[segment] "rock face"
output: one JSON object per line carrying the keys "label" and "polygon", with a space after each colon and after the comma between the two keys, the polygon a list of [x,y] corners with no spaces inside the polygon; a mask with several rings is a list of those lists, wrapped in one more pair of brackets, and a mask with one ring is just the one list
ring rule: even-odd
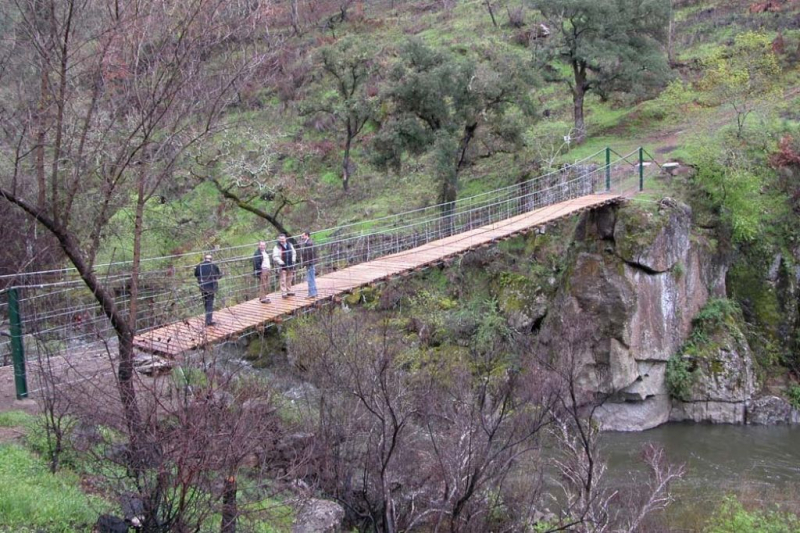
{"label": "rock face", "polygon": [[295,523],[292,528],[292,533],[335,533],[341,531],[342,523],[344,516],[344,509],[334,502],[328,500],[310,499],[299,510]]}
{"label": "rock face", "polygon": [[[575,362],[579,384],[588,391],[611,396],[598,412],[598,420],[604,429],[634,431],[655,427],[669,420],[672,405],[664,378],[667,359],[681,347],[691,330],[692,319],[710,297],[725,297],[725,263],[716,254],[710,241],[691,232],[691,209],[670,199],[664,199],[651,209],[637,207],[607,208],[585,214],[576,231],[576,247],[570,269],[541,327],[536,350],[540,357],[567,359]],[[719,385],[719,390],[697,390],[697,398],[704,398],[705,410],[694,406],[693,396],[680,413],[681,418],[723,421],[743,418],[744,405],[734,414],[720,408],[720,416],[708,402],[717,397],[747,398],[753,389],[747,384],[740,390],[731,383]],[[731,359],[749,358],[749,351],[740,355]],[[737,368],[734,364],[729,370],[735,374]]]}
{"label": "rock face", "polygon": [[691,357],[689,361],[693,367],[693,382],[681,399],[674,401],[670,419],[677,421],[705,421],[717,423],[727,423],[742,424],[746,422],[747,406],[755,391],[755,382],[752,353],[744,337],[735,324],[728,324],[715,333],[712,339],[706,342],[708,346],[701,356]]}

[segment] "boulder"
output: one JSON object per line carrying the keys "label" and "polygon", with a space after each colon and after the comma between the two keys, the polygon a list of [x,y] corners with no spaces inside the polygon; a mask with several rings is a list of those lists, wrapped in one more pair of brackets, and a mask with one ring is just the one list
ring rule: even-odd
{"label": "boulder", "polygon": [[98,426],[93,424],[82,421],[78,421],[69,433],[69,441],[75,449],[82,452],[86,452],[93,446],[99,443],[103,442],[103,437]]}
{"label": "boulder", "polygon": [[500,275],[500,287],[498,293],[499,310],[504,314],[510,327],[516,331],[523,332],[531,332],[536,325],[541,323],[542,318],[546,315],[549,298],[540,285],[523,276],[506,273]]}
{"label": "boulder", "polygon": [[344,518],[344,509],[339,505],[329,500],[311,499],[304,503],[299,510],[294,524],[292,528],[292,533],[334,533],[342,530],[342,522]]}
{"label": "boulder", "polygon": [[743,335],[735,321],[727,321],[704,342],[695,344],[694,352],[688,359],[692,365],[693,382],[678,401],[674,402],[671,420],[680,421],[687,420],[717,423],[745,424],[746,407],[755,391],[755,376],[752,353]]}
{"label": "boulder", "polygon": [[746,420],[747,424],[760,425],[793,424],[800,424],[800,411],[792,407],[785,399],[775,396],[762,396],[751,401],[748,405]]}
{"label": "boulder", "polygon": [[283,396],[291,402],[313,403],[319,396],[319,391],[315,386],[307,382],[303,382],[298,385],[284,392],[283,391]]}
{"label": "boulder", "polygon": [[128,533],[129,527],[124,519],[108,514],[104,514],[99,516],[93,527],[92,532],[95,533]]}
{"label": "boulder", "polygon": [[625,431],[640,431],[653,428],[667,422],[670,418],[671,402],[668,394],[660,394],[655,396],[651,396],[641,401],[621,402],[609,401],[600,406],[595,412],[596,420],[602,430]]}

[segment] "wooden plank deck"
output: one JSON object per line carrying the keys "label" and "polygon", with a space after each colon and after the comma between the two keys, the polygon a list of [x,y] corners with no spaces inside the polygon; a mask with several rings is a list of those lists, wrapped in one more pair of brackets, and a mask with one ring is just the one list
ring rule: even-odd
{"label": "wooden plank deck", "polygon": [[298,284],[294,288],[297,295],[283,300],[279,292],[270,294],[271,304],[262,304],[256,299],[214,311],[215,326],[205,327],[202,315],[144,332],[135,337],[134,346],[139,350],[174,357],[184,352],[229,339],[259,326],[272,322],[277,323],[287,316],[362,286],[421,269],[476,248],[483,247],[576,213],[623,200],[622,195],[594,194],[555,204],[489,225],[428,243],[413,249],[393,254],[317,277],[318,298],[308,300],[306,283]]}

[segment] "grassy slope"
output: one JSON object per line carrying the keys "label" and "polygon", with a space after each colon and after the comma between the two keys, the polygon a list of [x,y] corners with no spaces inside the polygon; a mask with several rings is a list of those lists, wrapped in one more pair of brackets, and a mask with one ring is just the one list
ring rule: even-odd
{"label": "grassy slope", "polygon": [[[304,201],[283,211],[283,221],[293,232],[308,228],[316,230],[344,223],[373,218],[434,203],[437,189],[424,158],[408,162],[400,175],[381,173],[370,167],[365,149],[369,132],[356,141],[353,158],[358,166],[349,195],[342,192],[337,173],[341,160],[336,131],[318,131],[312,119],[299,115],[301,105],[318,97],[324,84],[308,84],[296,91],[296,101],[281,101],[275,89],[264,87],[256,97],[261,108],[242,116],[255,131],[270,131],[276,138],[277,161],[274,178]],[[730,108],[713,105],[708,95],[691,86],[701,75],[700,61],[714,45],[726,45],[738,32],[757,28],[773,35],[781,30],[789,46],[796,46],[800,31],[786,26],[800,11],[798,4],[787,4],[784,14],[753,14],[748,11],[749,2],[741,0],[724,2],[708,0],[677,8],[675,49],[680,66],[675,77],[686,80],[689,103],[679,104],[664,96],[637,104],[628,103],[624,95],[613,95],[605,103],[591,94],[587,100],[588,142],[560,156],[562,161],[573,161],[612,145],[619,151],[629,151],[640,145],[663,158],[686,157],[685,145],[699,142],[733,120]],[[472,0],[459,3],[450,13],[420,7],[428,4],[412,2],[392,11],[379,4],[360,19],[339,27],[336,35],[355,34],[379,51],[376,55],[391,59],[393,46],[407,36],[415,35],[433,44],[467,52],[486,46],[525,56],[527,48],[513,43],[518,30],[508,26],[506,13],[498,13],[499,28],[494,28],[482,2]],[[153,207],[150,227],[145,239],[146,256],[154,256],[213,246],[228,246],[251,243],[276,233],[266,222],[219,199],[214,188],[206,184],[169,197],[166,204]],[[567,87],[551,84],[535,90],[542,107],[550,116],[530,125],[527,146],[517,154],[498,154],[478,160],[462,173],[461,196],[470,195],[512,182],[530,160],[553,151],[571,125],[571,103]],[[790,96],[764,103],[761,114],[749,118],[751,128],[759,122],[796,122],[798,73],[795,68],[775,82]],[[122,259],[128,257],[130,214],[122,211],[117,217],[103,258]],[[307,49],[289,70],[314,59],[321,43],[331,42],[316,30],[310,30],[293,43]],[[526,21],[534,23],[537,14],[528,11]],[[327,151],[318,149],[327,143]]]}

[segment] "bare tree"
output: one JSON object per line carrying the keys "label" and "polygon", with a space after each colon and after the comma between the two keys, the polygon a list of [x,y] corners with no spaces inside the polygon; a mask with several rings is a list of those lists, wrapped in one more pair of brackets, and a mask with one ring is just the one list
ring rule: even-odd
{"label": "bare tree", "polygon": [[[219,127],[221,117],[238,81],[249,74],[258,57],[254,52],[256,43],[243,33],[253,26],[248,19],[256,12],[236,10],[222,0],[195,0],[176,6],[163,0],[108,5],[100,1],[19,0],[5,4],[13,14],[12,38],[4,41],[4,81],[12,97],[3,100],[0,154],[8,171],[0,179],[0,196],[50,232],[94,296],[113,327],[118,341],[118,387],[129,426],[128,433],[134,440],[143,435],[133,382],[133,340],[136,329],[134,307],[128,314],[116,306],[113,296],[93,268],[109,221],[120,208],[127,205],[134,190],[134,242],[132,296],[136,298],[142,233],[145,228],[145,205],[179,165],[186,150]],[[30,86],[40,87],[32,98],[27,91]]]}
{"label": "bare tree", "polygon": [[[429,384],[429,389],[438,393],[427,398],[423,418],[430,447],[426,452],[431,461],[424,467],[432,473],[427,481],[430,486],[427,517],[439,529],[445,528],[451,531],[480,531],[492,528],[492,508],[500,509],[500,501],[509,495],[505,484],[510,473],[535,455],[541,445],[539,437],[549,423],[552,403],[555,399],[549,386],[533,372],[523,371],[492,375],[495,366],[476,376],[462,369],[457,370],[450,383]],[[532,468],[531,477],[536,479],[538,472]],[[418,524],[424,516],[416,518]],[[534,481],[529,487],[539,485]]]}
{"label": "bare tree", "polygon": [[653,513],[666,509],[673,502],[673,497],[670,491],[670,484],[683,477],[685,470],[685,465],[676,465],[668,463],[664,449],[649,443],[642,451],[642,460],[648,468],[649,477],[644,494],[644,498],[636,511],[629,514],[624,521],[622,530],[631,533],[638,531],[643,531],[642,527],[646,518]]}
{"label": "bare tree", "polygon": [[[304,457],[302,453],[295,454],[289,463],[276,452],[275,445],[291,428],[280,419],[271,387],[263,380],[236,370],[224,370],[221,360],[210,357],[177,368],[169,375],[140,380],[138,387],[143,432],[147,434],[148,455],[135,468],[131,467],[133,450],[125,437],[127,429],[120,403],[105,380],[89,380],[66,391],[72,400],[73,414],[84,428],[93,428],[91,442],[80,451],[92,467],[94,484],[108,495],[116,495],[129,520],[138,524],[143,532],[182,532],[206,530],[214,514],[221,515],[220,531],[234,533],[242,519],[268,521],[272,511],[262,504],[287,487],[288,478]],[[247,485],[261,488],[243,493],[239,491],[239,479],[248,479]]]}
{"label": "bare tree", "polygon": [[323,314],[323,327],[316,335],[305,331],[294,348],[323,392],[318,405],[319,425],[316,438],[322,456],[320,481],[327,492],[343,502],[357,521],[367,523],[383,531],[394,532],[401,528],[406,518],[404,510],[397,507],[397,486],[401,472],[412,458],[408,441],[415,437],[410,423],[416,410],[412,383],[398,370],[396,359],[398,351],[389,338],[387,329],[383,328],[376,334],[365,324],[330,312]]}
{"label": "bare tree", "polygon": [[50,471],[55,474],[59,468],[62,455],[65,450],[66,440],[77,422],[74,413],[72,396],[65,390],[68,386],[63,377],[63,373],[59,371],[58,364],[59,360],[54,358],[52,351],[45,341],[37,339],[36,350],[37,357],[34,372],[38,386],[38,401],[42,416],[38,421],[44,430]]}

